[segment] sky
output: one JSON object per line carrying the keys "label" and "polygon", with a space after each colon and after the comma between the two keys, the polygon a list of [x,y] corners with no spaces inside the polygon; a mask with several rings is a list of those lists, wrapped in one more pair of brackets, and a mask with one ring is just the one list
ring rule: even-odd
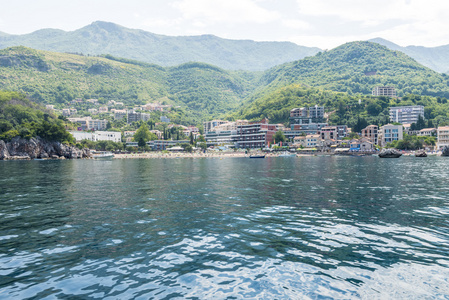
{"label": "sky", "polygon": [[112,22],[129,28],[140,29],[154,33],[172,36],[184,36],[210,34],[229,39],[246,39],[258,41],[288,41],[304,46],[331,49],[347,42],[381,37],[402,46],[415,45],[432,47],[449,44],[449,1],[445,0],[145,0],[17,0],[3,1],[0,12],[0,32],[11,34],[24,34],[45,28],[52,28],[72,31],[88,25],[95,21],[103,21]]}

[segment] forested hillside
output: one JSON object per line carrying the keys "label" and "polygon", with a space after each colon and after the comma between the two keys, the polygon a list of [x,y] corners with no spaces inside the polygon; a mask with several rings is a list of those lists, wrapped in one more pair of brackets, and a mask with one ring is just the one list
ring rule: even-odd
{"label": "forested hillside", "polygon": [[345,44],[332,50],[320,53],[313,57],[309,57],[305,59],[275,67],[265,72],[260,85],[268,88],[254,95],[251,100],[256,99],[280,87],[296,83],[302,83],[312,87],[318,87],[329,90],[345,92],[351,95],[362,94],[369,95],[374,87],[379,85],[395,86],[398,96],[403,96],[409,94],[449,97],[449,79],[447,75],[435,72],[421,65],[411,58],[400,52],[390,50],[378,44],[369,42],[355,42]]}
{"label": "forested hillside", "polygon": [[29,138],[39,136],[44,139],[49,141],[74,142],[73,137],[67,132],[63,121],[55,117],[55,116],[38,105],[28,100],[23,93],[0,91],[0,140],[8,141],[12,138],[19,135],[24,138]]}
{"label": "forested hillside", "polygon": [[[375,123],[386,119],[388,106],[398,104],[396,100],[379,100],[369,96],[374,87],[380,85],[393,85],[404,103],[414,104],[425,103],[427,118],[441,123],[447,121],[446,99],[449,95],[448,76],[439,74],[423,66],[404,54],[390,50],[383,46],[368,42],[356,42],[343,45],[335,49],[298,61],[273,68],[265,72],[229,71],[208,64],[192,62],[169,68],[109,55],[97,57],[41,51],[22,47],[16,47],[0,50],[0,89],[23,92],[34,101],[44,104],[55,104],[57,108],[68,107],[70,101],[76,98],[96,98],[103,104],[110,100],[122,101],[128,107],[153,102],[158,102],[174,105],[171,119],[184,124],[198,124],[208,119],[226,116],[254,119],[266,116],[274,121],[287,122],[289,110],[295,106],[324,104],[329,112],[339,108],[339,114],[331,113],[330,122],[352,125],[358,116]],[[351,104],[360,99],[363,105],[355,106]],[[348,109],[342,112],[345,105]]]}
{"label": "forested hillside", "polygon": [[69,32],[53,29],[43,29],[26,35],[16,35],[0,34],[0,49],[15,46],[24,46],[36,49],[60,52],[78,53],[97,56],[103,54],[110,54],[116,56],[164,66],[174,66],[185,63],[195,61],[211,64],[230,70],[242,70],[261,71],[283,63],[300,59],[316,54],[321,49],[301,46],[288,42],[258,42],[247,40],[229,40],[210,35],[173,37],[155,34],[141,30],[126,28],[113,23],[98,21],[74,31]]}
{"label": "forested hillside", "polygon": [[102,57],[90,57],[72,54],[66,54],[36,50],[23,47],[14,47],[0,51],[0,89],[14,90],[26,93],[31,99],[43,104],[56,104],[56,108],[62,108],[75,98],[81,98],[85,99],[94,98],[99,99],[101,104],[111,100],[123,101],[128,106],[138,105],[158,101],[181,106],[188,118],[199,119],[228,112],[236,108],[245,96],[251,92],[258,77],[252,73],[250,77],[242,72],[234,72],[226,71],[214,66],[198,63],[192,63],[170,68],[165,68],[150,64],[124,59],[116,58],[109,55]]}

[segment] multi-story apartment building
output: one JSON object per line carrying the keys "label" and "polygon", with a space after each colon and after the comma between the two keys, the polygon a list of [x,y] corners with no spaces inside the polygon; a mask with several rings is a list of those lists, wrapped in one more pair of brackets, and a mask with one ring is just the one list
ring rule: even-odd
{"label": "multi-story apartment building", "polygon": [[287,139],[291,140],[292,139],[299,136],[314,134],[319,134],[321,129],[321,128],[326,127],[329,125],[326,123],[312,123],[310,124],[295,124],[291,125],[290,129],[285,130],[284,133]]}
{"label": "multi-story apartment building", "polygon": [[118,109],[114,110],[114,119],[116,120],[120,120],[127,116],[127,110],[123,109],[124,110],[116,110]]}
{"label": "multi-story apartment building", "polygon": [[127,112],[127,123],[130,124],[134,122],[142,121],[147,122],[149,119],[150,121],[150,114],[146,113],[138,112],[133,111],[135,110],[131,110]]}
{"label": "multi-story apartment building", "polygon": [[347,136],[348,129],[346,125],[337,125],[335,126],[328,126],[321,128],[320,132],[322,139],[327,141],[330,140],[340,140]]}
{"label": "multi-story apartment building", "polygon": [[418,119],[420,115],[424,120],[424,106],[418,105],[416,106],[408,106],[390,107],[389,111],[390,119],[391,122],[395,122],[403,124],[408,124],[415,123],[419,120]]}
{"label": "multi-story apartment building", "polygon": [[321,133],[321,138],[326,141],[331,140],[337,140],[338,135],[338,131],[336,126],[329,126],[321,128],[320,135]]}
{"label": "multi-story apartment building", "polygon": [[86,117],[82,118],[69,118],[69,122],[76,123],[80,124],[82,130],[105,130],[107,126],[108,121],[104,119],[104,120],[93,119],[90,117]]}
{"label": "multi-story apartment building", "polygon": [[218,120],[213,120],[211,121],[203,122],[204,131],[207,133],[209,131],[213,130],[214,127],[227,123],[228,123],[228,121]]}
{"label": "multi-story apartment building", "polygon": [[415,134],[418,136],[436,136],[437,134],[437,129],[435,128],[425,128],[420,130]]}
{"label": "multi-story apartment building", "polygon": [[384,147],[386,144],[391,142],[395,140],[402,140],[403,138],[403,129],[402,125],[396,125],[388,124],[383,126],[382,126],[379,131],[380,131],[379,136],[380,146]]}
{"label": "multi-story apartment building", "polygon": [[205,137],[206,141],[208,145],[226,145],[226,144],[230,145],[234,144],[233,137],[237,135],[237,130],[216,130],[218,131],[212,130],[214,131],[210,131],[206,132]]}
{"label": "multi-story apartment building", "polygon": [[244,125],[238,125],[237,129],[235,134],[231,136],[233,142],[236,148],[251,148],[249,149],[258,148],[263,148],[269,145],[273,141],[273,137],[276,132],[279,126],[275,124],[268,124],[268,121],[265,119],[257,123],[251,123]]}
{"label": "multi-story apartment building", "polygon": [[379,129],[377,125],[370,125],[361,130],[361,137],[367,138],[373,145],[377,145],[378,143],[378,131]]}
{"label": "multi-story apartment building", "polygon": [[438,138],[437,145],[437,149],[441,150],[444,146],[449,146],[449,126],[445,126],[443,127],[438,127],[437,132],[437,140]]}
{"label": "multi-story apartment building", "polygon": [[376,86],[372,91],[372,95],[375,96],[383,96],[392,97],[396,97],[396,91],[394,87],[388,86]]}
{"label": "multi-story apartment building", "polygon": [[305,108],[306,107],[299,108],[295,108],[290,111],[290,123],[293,124],[303,124],[322,123],[324,119],[324,107],[315,105],[316,106]]}

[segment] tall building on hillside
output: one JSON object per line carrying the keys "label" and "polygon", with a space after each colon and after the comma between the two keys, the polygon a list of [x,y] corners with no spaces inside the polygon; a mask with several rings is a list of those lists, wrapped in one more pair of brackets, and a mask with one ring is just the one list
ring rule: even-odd
{"label": "tall building on hillside", "polygon": [[372,91],[372,95],[375,96],[383,96],[392,97],[396,97],[396,91],[394,87],[388,86],[376,86]]}
{"label": "tall building on hillside", "polygon": [[146,121],[150,120],[150,114],[146,113],[138,112],[131,110],[127,112],[127,123],[130,124],[134,122],[141,121],[148,122]]}
{"label": "tall building on hillside", "polygon": [[306,107],[299,108],[295,108],[290,111],[290,123],[293,124],[304,124],[323,123],[324,117],[324,106],[320,106],[314,105],[316,106],[305,108]]}
{"label": "tall building on hillside", "polygon": [[390,119],[391,122],[397,122],[403,124],[408,124],[415,123],[418,121],[418,117],[421,116],[424,120],[424,106],[418,105],[414,106],[408,106],[390,107],[389,111]]}

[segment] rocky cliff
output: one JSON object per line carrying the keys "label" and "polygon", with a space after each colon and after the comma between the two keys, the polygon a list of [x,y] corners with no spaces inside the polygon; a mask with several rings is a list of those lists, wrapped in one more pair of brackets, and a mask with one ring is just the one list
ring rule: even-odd
{"label": "rocky cliff", "polygon": [[90,151],[86,149],[81,150],[73,146],[63,144],[59,142],[51,142],[44,140],[39,137],[28,139],[30,140],[19,137],[14,137],[11,141],[6,143],[2,140],[0,140],[0,160],[13,159],[24,159],[65,158],[70,159],[91,157]]}

